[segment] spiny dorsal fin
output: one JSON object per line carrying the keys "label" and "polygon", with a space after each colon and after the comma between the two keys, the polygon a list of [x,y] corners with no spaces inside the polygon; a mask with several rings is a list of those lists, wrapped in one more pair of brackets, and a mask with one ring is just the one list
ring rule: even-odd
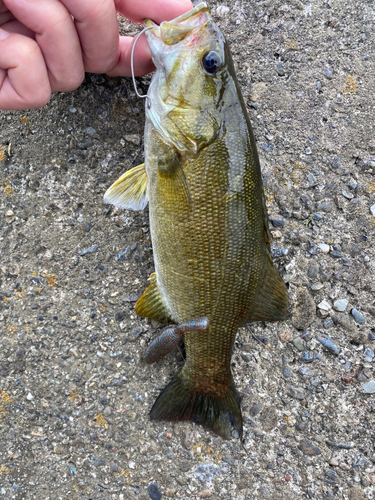
{"label": "spiny dorsal fin", "polygon": [[277,273],[275,269],[271,263],[265,273],[264,280],[262,285],[257,292],[257,295],[245,323],[248,323],[252,321],[275,321],[284,320],[288,315],[289,300],[287,290],[285,284]]}
{"label": "spiny dorsal fin", "polygon": [[171,323],[172,321],[171,317],[162,300],[158,286],[157,287],[156,275],[154,272],[151,276],[151,283],[140,298],[138,300],[135,306],[135,311],[139,316],[146,317],[157,320],[162,323]]}
{"label": "spiny dorsal fin", "polygon": [[104,202],[115,206],[122,209],[141,210],[145,208],[148,202],[147,189],[147,175],[145,169],[145,164],[143,163],[131,169],[121,176],[106,192],[104,196]]}

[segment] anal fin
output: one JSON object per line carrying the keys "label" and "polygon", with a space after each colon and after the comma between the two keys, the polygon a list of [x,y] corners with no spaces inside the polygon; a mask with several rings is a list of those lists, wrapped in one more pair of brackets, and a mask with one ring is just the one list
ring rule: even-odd
{"label": "anal fin", "polygon": [[245,323],[253,321],[275,321],[284,320],[288,315],[289,299],[287,290],[285,284],[271,263],[265,273],[264,280],[262,285],[257,292],[257,295],[252,305],[251,311],[245,321]]}
{"label": "anal fin", "polygon": [[148,202],[147,189],[147,176],[144,163],[131,169],[121,176],[106,192],[104,196],[104,202],[115,206],[122,209],[141,210],[145,208]]}
{"label": "anal fin", "polygon": [[159,289],[157,283],[156,279],[156,275],[154,272],[151,276],[151,284],[147,288],[141,297],[137,300],[135,307],[135,311],[138,316],[154,319],[162,323],[171,323],[172,321],[170,314],[165,305],[161,297]]}

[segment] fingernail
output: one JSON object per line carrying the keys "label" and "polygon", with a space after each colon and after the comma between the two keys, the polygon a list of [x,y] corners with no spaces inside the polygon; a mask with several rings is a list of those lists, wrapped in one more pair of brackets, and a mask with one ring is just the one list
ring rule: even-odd
{"label": "fingernail", "polygon": [[10,34],[10,33],[4,30],[0,29],[0,40],[6,39]]}
{"label": "fingernail", "polygon": [[186,4],[184,5],[188,4],[191,4],[191,0],[176,0],[177,2],[181,4]]}

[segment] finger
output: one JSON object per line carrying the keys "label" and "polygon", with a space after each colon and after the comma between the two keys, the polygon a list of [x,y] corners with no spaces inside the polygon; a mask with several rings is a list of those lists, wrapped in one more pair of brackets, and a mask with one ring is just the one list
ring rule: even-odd
{"label": "finger", "polygon": [[84,77],[84,69],[80,44],[78,36],[71,15],[62,3],[57,0],[6,0],[8,8],[22,24],[35,32],[35,38],[43,54],[47,68],[52,90],[57,91],[67,91],[76,89],[81,83]]}
{"label": "finger", "polygon": [[104,73],[115,65],[119,58],[119,33],[115,5],[113,0],[78,0],[61,0],[68,10],[74,16],[76,28],[80,39],[83,55],[84,67],[87,72]]}
{"label": "finger", "polygon": [[2,25],[1,24],[1,28],[11,33],[16,33],[24,35],[34,39],[35,37],[35,33],[31,30],[18,21],[16,20],[12,20]]}
{"label": "finger", "polygon": [[165,20],[170,20],[175,18],[193,8],[193,6],[190,0],[136,0],[138,1],[130,0],[115,0],[117,10],[129,20],[140,23],[146,18],[150,18],[157,24]]}
{"label": "finger", "polygon": [[36,42],[30,38],[18,34],[10,33],[10,34],[0,28],[0,109],[7,110],[12,110],[36,108],[44,106],[50,98],[51,94],[51,88],[49,82],[48,75],[43,56]]}
{"label": "finger", "polygon": [[[134,63],[134,76],[141,76],[151,72],[155,69],[151,59],[151,52],[146,39],[143,35],[138,41],[134,51],[134,55],[133,59]],[[120,37],[120,57],[117,64],[113,68],[113,69],[107,72],[109,76],[131,76],[131,49],[134,42],[134,37]]]}

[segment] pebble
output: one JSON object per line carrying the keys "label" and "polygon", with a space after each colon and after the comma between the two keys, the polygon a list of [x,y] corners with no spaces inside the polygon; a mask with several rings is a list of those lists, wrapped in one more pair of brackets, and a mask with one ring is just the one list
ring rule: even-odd
{"label": "pebble", "polygon": [[136,341],[142,333],[143,332],[143,328],[141,327],[135,327],[130,333],[128,337],[129,340],[132,341]]}
{"label": "pebble", "polygon": [[33,398],[32,394],[29,392],[26,398],[27,398],[27,400],[31,401]]}
{"label": "pebble", "polygon": [[269,216],[269,220],[273,225],[275,227],[284,227],[285,225],[285,220],[281,219],[280,217],[274,216],[270,215],[272,216]]}
{"label": "pebble", "polygon": [[342,254],[338,251],[334,250],[335,251],[331,251],[330,254],[333,258],[342,258]]}
{"label": "pebble", "polygon": [[315,456],[319,455],[321,454],[321,450],[316,446],[312,444],[309,440],[305,439],[300,443],[299,448],[302,452],[304,455]]}
{"label": "pebble", "polygon": [[216,15],[219,17],[224,17],[228,14],[230,10],[229,7],[222,5],[218,5],[216,8]]}
{"label": "pebble", "polygon": [[375,217],[375,204],[371,206],[370,209],[371,214]]}
{"label": "pebble", "polygon": [[90,254],[96,251],[98,247],[98,245],[96,244],[84,250],[81,250],[77,253],[81,256],[85,256],[86,254]]}
{"label": "pebble", "polygon": [[310,278],[315,278],[318,276],[319,272],[319,267],[318,265],[314,263],[309,266],[307,273]]}
{"label": "pebble", "polygon": [[326,329],[328,329],[332,327],[334,323],[333,322],[332,318],[327,318],[323,323],[323,327]]}
{"label": "pebble", "polygon": [[261,404],[259,403],[255,404],[254,404],[250,411],[250,414],[253,416],[255,416],[260,412],[261,408]]}
{"label": "pebble", "polygon": [[355,321],[360,324],[365,323],[366,321],[364,317],[362,315],[357,309],[353,308],[351,311],[351,313]]}
{"label": "pebble", "polygon": [[284,367],[282,371],[284,377],[288,378],[291,377],[291,372],[289,368],[285,367]]}
{"label": "pebble", "polygon": [[14,214],[15,213],[11,210],[7,210],[5,215],[9,217],[13,216]]}
{"label": "pebble", "polygon": [[317,307],[322,310],[326,311],[330,311],[331,310],[331,306],[329,302],[325,299],[319,303]]}
{"label": "pebble", "polygon": [[332,205],[331,200],[327,199],[329,200],[322,200],[322,201],[318,203],[316,207],[317,211],[321,211],[330,212],[332,207]]}
{"label": "pebble", "polygon": [[271,255],[272,259],[274,259],[282,257],[287,255],[288,254],[288,250],[289,249],[276,247],[271,245]]}
{"label": "pebble", "polygon": [[332,77],[332,71],[330,69],[326,68],[325,67],[323,71],[325,76],[329,79],[333,78]]}
{"label": "pebble", "polygon": [[212,491],[210,489],[206,489],[201,491],[197,494],[198,498],[210,498],[212,495]]}
{"label": "pebble", "polygon": [[129,134],[124,137],[127,142],[131,142],[132,143],[135,145],[139,146],[141,143],[141,139],[140,135],[136,134]]}
{"label": "pebble", "polygon": [[162,495],[160,492],[156,483],[151,483],[148,487],[148,492],[151,499],[152,500],[161,500],[162,496]]}
{"label": "pebble", "polygon": [[94,135],[96,133],[96,129],[92,128],[93,127],[88,127],[85,131],[86,134],[90,135]]}
{"label": "pebble", "polygon": [[292,317],[292,323],[295,328],[299,330],[304,330],[314,322],[316,314],[316,305],[308,290],[304,288],[298,289],[295,304],[295,308]]}
{"label": "pebble", "polygon": [[345,311],[346,308],[348,304],[348,300],[346,299],[340,299],[334,301],[333,308],[337,311],[341,312]]}
{"label": "pebble", "polygon": [[311,288],[313,291],[317,291],[321,290],[324,286],[322,283],[319,282],[314,284],[311,287]]}
{"label": "pebble", "polygon": [[115,319],[116,321],[120,321],[124,319],[126,315],[126,313],[122,310],[120,310],[115,313]]}
{"label": "pebble", "polygon": [[360,391],[365,394],[375,394],[375,380],[370,380],[370,381],[365,383],[361,386]]}
{"label": "pebble", "polygon": [[279,338],[282,343],[285,343],[291,340],[292,340],[293,336],[292,332],[288,329],[286,329],[279,333]]}
{"label": "pebble", "polygon": [[251,356],[250,355],[245,353],[241,353],[241,355],[242,359],[246,362],[250,362],[251,358]]}
{"label": "pebble", "polygon": [[135,302],[137,301],[139,297],[136,295],[132,295],[128,297],[126,297],[122,300],[125,302]]}
{"label": "pebble", "polygon": [[293,386],[289,386],[288,392],[290,396],[294,398],[294,399],[303,400],[305,397],[305,391],[301,388]]}
{"label": "pebble", "polygon": [[119,262],[120,261],[127,259],[127,260],[130,259],[131,255],[131,251],[130,247],[127,247],[117,254],[115,256],[115,260]]}
{"label": "pebble", "polygon": [[271,234],[274,239],[278,239],[282,237],[282,233],[278,230],[274,230],[276,231],[271,231]]}
{"label": "pebble", "polygon": [[296,348],[298,350],[302,352],[304,349],[303,341],[301,337],[300,336],[293,338],[293,344]]}
{"label": "pebble", "polygon": [[343,328],[349,332],[354,332],[356,329],[355,324],[352,318],[349,317],[349,315],[341,313],[331,313],[331,318],[333,319],[334,323],[341,325]]}
{"label": "pebble", "polygon": [[364,361],[370,363],[371,363],[374,357],[374,353],[369,347],[365,348],[363,355],[364,357]]}
{"label": "pebble", "polygon": [[332,353],[332,354],[337,355],[340,353],[340,349],[337,347],[329,336],[318,336],[318,341]]}
{"label": "pebble", "polygon": [[329,245],[322,243],[323,244],[319,244],[318,246],[323,253],[328,254],[330,250],[330,249]]}
{"label": "pebble", "polygon": [[370,341],[374,341],[375,340],[375,336],[371,331],[368,336],[368,337]]}
{"label": "pebble", "polygon": [[317,359],[318,360],[320,359],[320,355],[317,353],[311,353],[307,351],[306,350],[302,356],[301,355],[301,360],[307,363],[311,363],[315,360]]}
{"label": "pebble", "polygon": [[345,190],[343,190],[342,193],[342,195],[346,198],[350,200],[354,198],[354,195],[350,193],[349,193]]}

